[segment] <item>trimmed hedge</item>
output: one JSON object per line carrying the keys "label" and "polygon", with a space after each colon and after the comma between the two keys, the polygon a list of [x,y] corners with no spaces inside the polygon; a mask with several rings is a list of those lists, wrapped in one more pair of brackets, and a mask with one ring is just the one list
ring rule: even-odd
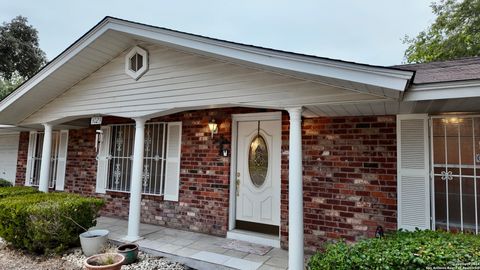
{"label": "trimmed hedge", "polygon": [[412,232],[399,231],[388,235],[382,239],[376,238],[360,241],[352,245],[341,242],[328,245],[324,253],[318,253],[312,256],[308,264],[309,269],[313,270],[322,269],[336,269],[340,270],[349,269],[435,269],[432,267],[451,267],[448,269],[456,269],[463,266],[466,270],[469,266],[471,267],[480,266],[480,237],[472,234],[452,233],[441,231],[422,231],[419,230]]}
{"label": "trimmed hedge", "polygon": [[104,205],[104,201],[100,199],[83,197],[76,195],[64,193],[34,193],[21,196],[16,196],[5,198],[0,200],[0,237],[11,243],[14,247],[24,249],[37,253],[59,253],[73,246],[78,246],[79,242],[79,234],[85,231],[82,228],[88,228],[95,226],[97,214],[100,208]]}
{"label": "trimmed hedge", "polygon": [[32,187],[18,186],[14,186],[16,187],[1,187],[0,190],[0,199],[7,197],[31,194],[38,193],[40,192],[36,189]]}
{"label": "trimmed hedge", "polygon": [[11,187],[12,185],[10,182],[4,179],[1,179],[0,177],[0,187]]}

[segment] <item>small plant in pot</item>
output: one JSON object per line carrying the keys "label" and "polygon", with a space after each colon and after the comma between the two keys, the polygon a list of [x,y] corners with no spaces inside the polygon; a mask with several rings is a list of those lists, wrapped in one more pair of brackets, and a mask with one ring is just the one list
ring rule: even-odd
{"label": "small plant in pot", "polygon": [[95,255],[90,257],[85,260],[84,265],[87,270],[120,270],[122,265],[125,260],[125,258],[122,254],[114,253],[103,253],[105,254],[101,254]]}
{"label": "small plant in pot", "polygon": [[121,245],[117,248],[116,252],[123,255],[125,258],[124,264],[129,264],[134,263],[137,259],[139,246],[137,244],[133,243],[128,243],[126,244]]}

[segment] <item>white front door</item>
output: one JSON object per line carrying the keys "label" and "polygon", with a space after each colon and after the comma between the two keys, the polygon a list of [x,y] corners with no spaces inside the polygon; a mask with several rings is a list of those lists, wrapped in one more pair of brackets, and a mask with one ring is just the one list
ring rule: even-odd
{"label": "white front door", "polygon": [[242,121],[238,122],[237,163],[236,188],[236,220],[272,225],[276,226],[280,226],[280,197],[281,175],[281,120],[273,120],[271,121]]}

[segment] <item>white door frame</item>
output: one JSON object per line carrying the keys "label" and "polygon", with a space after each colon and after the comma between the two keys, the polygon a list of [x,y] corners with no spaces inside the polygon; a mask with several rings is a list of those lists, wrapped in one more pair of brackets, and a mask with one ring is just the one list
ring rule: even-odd
{"label": "white door frame", "polygon": [[[281,121],[282,117],[282,112],[281,111],[277,112],[259,113],[237,114],[232,114],[232,126],[231,149],[230,189],[229,208],[229,220],[228,229],[229,231],[235,229],[236,213],[236,186],[237,154],[238,122],[245,121],[268,121],[277,120]],[[280,190],[281,193],[281,187]]]}

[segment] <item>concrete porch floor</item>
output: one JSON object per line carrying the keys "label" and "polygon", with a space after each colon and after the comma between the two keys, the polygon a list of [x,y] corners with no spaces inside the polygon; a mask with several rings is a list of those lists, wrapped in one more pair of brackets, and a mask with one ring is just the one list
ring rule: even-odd
{"label": "concrete porch floor", "polygon": [[[222,247],[222,245],[232,240],[205,234],[173,229],[155,225],[145,224],[142,223],[140,227],[140,236],[144,238],[136,242],[142,249],[155,255],[160,255],[185,264],[193,268],[200,269],[229,269],[262,270],[285,270],[288,266],[288,252],[282,249],[274,248],[263,256]],[[109,239],[118,242],[125,242],[121,239],[127,234],[127,221],[121,219],[106,217],[101,217],[97,219],[97,229],[105,229],[110,230]]]}

